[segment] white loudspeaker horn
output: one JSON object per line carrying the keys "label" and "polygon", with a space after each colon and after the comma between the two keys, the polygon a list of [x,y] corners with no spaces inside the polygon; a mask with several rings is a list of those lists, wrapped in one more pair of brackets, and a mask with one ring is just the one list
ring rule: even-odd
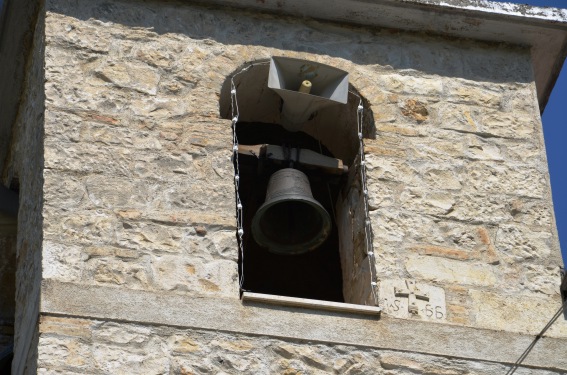
{"label": "white loudspeaker horn", "polygon": [[325,107],[336,104],[346,104],[348,99],[348,73],[332,66],[299,59],[284,57],[272,57],[269,70],[268,87],[272,89],[283,99],[282,118],[282,124],[288,131],[298,131],[314,112]]}

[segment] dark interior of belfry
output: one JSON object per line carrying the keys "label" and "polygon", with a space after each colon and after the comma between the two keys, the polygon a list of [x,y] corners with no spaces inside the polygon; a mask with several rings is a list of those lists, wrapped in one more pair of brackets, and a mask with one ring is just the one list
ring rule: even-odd
{"label": "dark interior of belfry", "polygon": [[[240,274],[243,278],[243,291],[339,302],[343,302],[341,268],[338,233],[334,213],[337,197],[346,179],[346,175],[340,176],[326,173],[316,168],[310,169],[293,162],[293,157],[284,161],[271,160],[253,155],[240,154],[238,159],[240,174],[239,193],[243,208],[243,223],[244,233],[243,237],[244,259],[240,259]],[[268,182],[274,172],[289,167],[300,170],[308,176],[311,190],[314,199],[319,202],[330,215],[332,224],[330,234],[324,242],[314,250],[299,254],[288,255],[274,253],[259,245],[252,234],[251,228],[253,217],[265,201]],[[333,155],[314,138],[301,131],[289,132],[280,125],[254,122],[238,122],[236,128],[236,134],[240,145],[250,145],[267,144],[281,146],[285,149],[300,148],[314,151],[327,156]]]}

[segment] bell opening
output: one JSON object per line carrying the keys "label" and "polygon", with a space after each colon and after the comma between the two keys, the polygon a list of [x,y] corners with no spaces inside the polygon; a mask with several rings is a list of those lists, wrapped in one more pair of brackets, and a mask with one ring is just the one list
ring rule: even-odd
{"label": "bell opening", "polygon": [[[339,192],[344,182],[341,177],[332,177],[336,180],[329,180],[329,175],[316,170],[305,169],[296,164],[292,172],[287,165],[276,165],[251,155],[241,155],[239,159],[240,178],[239,183],[239,194],[242,201],[244,234],[243,235],[244,254],[240,271],[243,275],[243,289],[257,293],[343,302],[341,262],[339,252],[339,237],[335,219],[332,215]],[[241,145],[268,144],[281,145],[288,144],[320,153],[319,142],[303,132],[289,132],[279,125],[263,123],[251,123],[239,122],[237,129],[238,138]],[[265,217],[257,227],[258,231],[264,234],[266,241],[278,242],[285,251],[271,250],[259,244],[254,233],[254,217]],[[312,238],[318,238],[322,241],[313,250],[292,253],[305,246],[300,244]],[[297,179],[287,177],[277,181],[272,178],[277,172],[280,177],[287,174],[296,175]],[[328,235],[316,235],[321,232],[325,232],[325,216],[329,219]],[[302,232],[293,236],[294,226],[302,228]],[[329,156],[333,156],[323,145],[322,154]],[[303,174],[309,185],[304,185],[299,177]],[[309,186],[311,194],[305,192],[304,186]],[[294,192],[292,195],[287,194],[290,188]],[[270,181],[274,186],[269,189]],[[268,194],[268,190],[272,190],[273,194]]]}
{"label": "bell opening", "polygon": [[[360,304],[372,304],[370,267],[376,268],[366,261],[364,208],[360,172],[359,147],[360,141],[357,131],[357,120],[362,118],[362,131],[364,138],[376,139],[376,129],[372,110],[368,102],[355,87],[349,85],[347,105],[333,105],[319,110],[304,123],[299,131],[291,132],[284,128],[285,100],[272,89],[268,88],[270,60],[256,60],[257,64],[251,65],[247,62],[226,79],[221,88],[219,103],[219,113],[221,118],[231,121],[234,116],[232,89],[234,84],[238,90],[239,120],[235,128],[237,138],[240,145],[256,145],[267,144],[282,147],[290,145],[342,160],[343,164],[348,167],[348,174],[332,181],[318,172],[301,166],[295,166],[308,176],[313,199],[320,203],[331,217],[331,230],[326,240],[314,250],[292,256],[271,252],[257,243],[252,234],[252,219],[266,200],[267,185],[272,174],[288,166],[280,165],[276,168],[262,160],[256,152],[246,156],[240,152],[234,166],[239,172],[238,191],[242,206],[235,205],[236,214],[241,214],[243,233],[235,231],[235,235],[243,250],[239,255],[239,274],[242,279],[241,290],[276,295]],[[295,93],[302,98],[326,95],[319,91],[322,87],[317,80],[307,76],[301,78],[310,80],[313,86],[309,94]],[[364,110],[361,117],[359,109],[362,100]],[[298,91],[293,82],[291,89]]]}
{"label": "bell opening", "polygon": [[315,249],[325,241],[329,234],[330,230],[330,217],[323,208],[308,201],[289,201],[276,203],[268,207],[262,212],[256,213],[262,217],[259,221],[259,233],[255,233],[256,241],[269,249],[269,251],[281,254],[301,254]]}

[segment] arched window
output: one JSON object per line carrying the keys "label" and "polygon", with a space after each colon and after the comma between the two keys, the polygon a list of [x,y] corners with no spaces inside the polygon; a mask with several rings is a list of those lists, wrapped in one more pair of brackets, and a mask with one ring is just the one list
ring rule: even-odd
{"label": "arched window", "polygon": [[[260,293],[359,304],[374,304],[371,294],[371,263],[367,259],[364,237],[364,208],[360,183],[359,140],[357,126],[357,109],[361,98],[354,87],[349,87],[348,100],[346,104],[327,107],[313,114],[299,132],[287,131],[282,125],[282,99],[268,87],[269,61],[256,61],[236,70],[234,77],[228,77],[221,91],[220,110],[222,118],[231,119],[233,114],[231,95],[231,78],[234,83],[239,111],[236,133],[239,144],[239,194],[243,208],[243,252],[239,261],[239,271],[243,281],[242,290]],[[325,241],[316,249],[300,255],[286,255],[276,254],[259,245],[252,234],[252,220],[258,209],[264,203],[269,179],[278,170],[290,165],[307,175],[313,196],[331,216],[331,232]],[[277,160],[257,151],[259,145],[270,145],[283,152],[300,149],[340,160],[344,164],[343,173],[298,162],[292,155],[286,160]],[[363,133],[366,138],[375,136],[373,116],[369,106],[365,104]]]}

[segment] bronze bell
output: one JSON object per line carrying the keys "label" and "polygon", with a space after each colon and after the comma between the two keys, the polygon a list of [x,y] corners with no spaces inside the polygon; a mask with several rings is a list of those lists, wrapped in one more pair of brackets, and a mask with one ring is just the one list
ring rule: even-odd
{"label": "bronze bell", "polygon": [[331,231],[331,220],[330,216],[320,203],[313,198],[308,178],[303,172],[291,168],[287,168],[275,172],[270,178],[267,189],[265,202],[257,211],[252,222],[252,233],[257,243],[274,253],[292,255],[305,253],[315,249],[325,241]]}

